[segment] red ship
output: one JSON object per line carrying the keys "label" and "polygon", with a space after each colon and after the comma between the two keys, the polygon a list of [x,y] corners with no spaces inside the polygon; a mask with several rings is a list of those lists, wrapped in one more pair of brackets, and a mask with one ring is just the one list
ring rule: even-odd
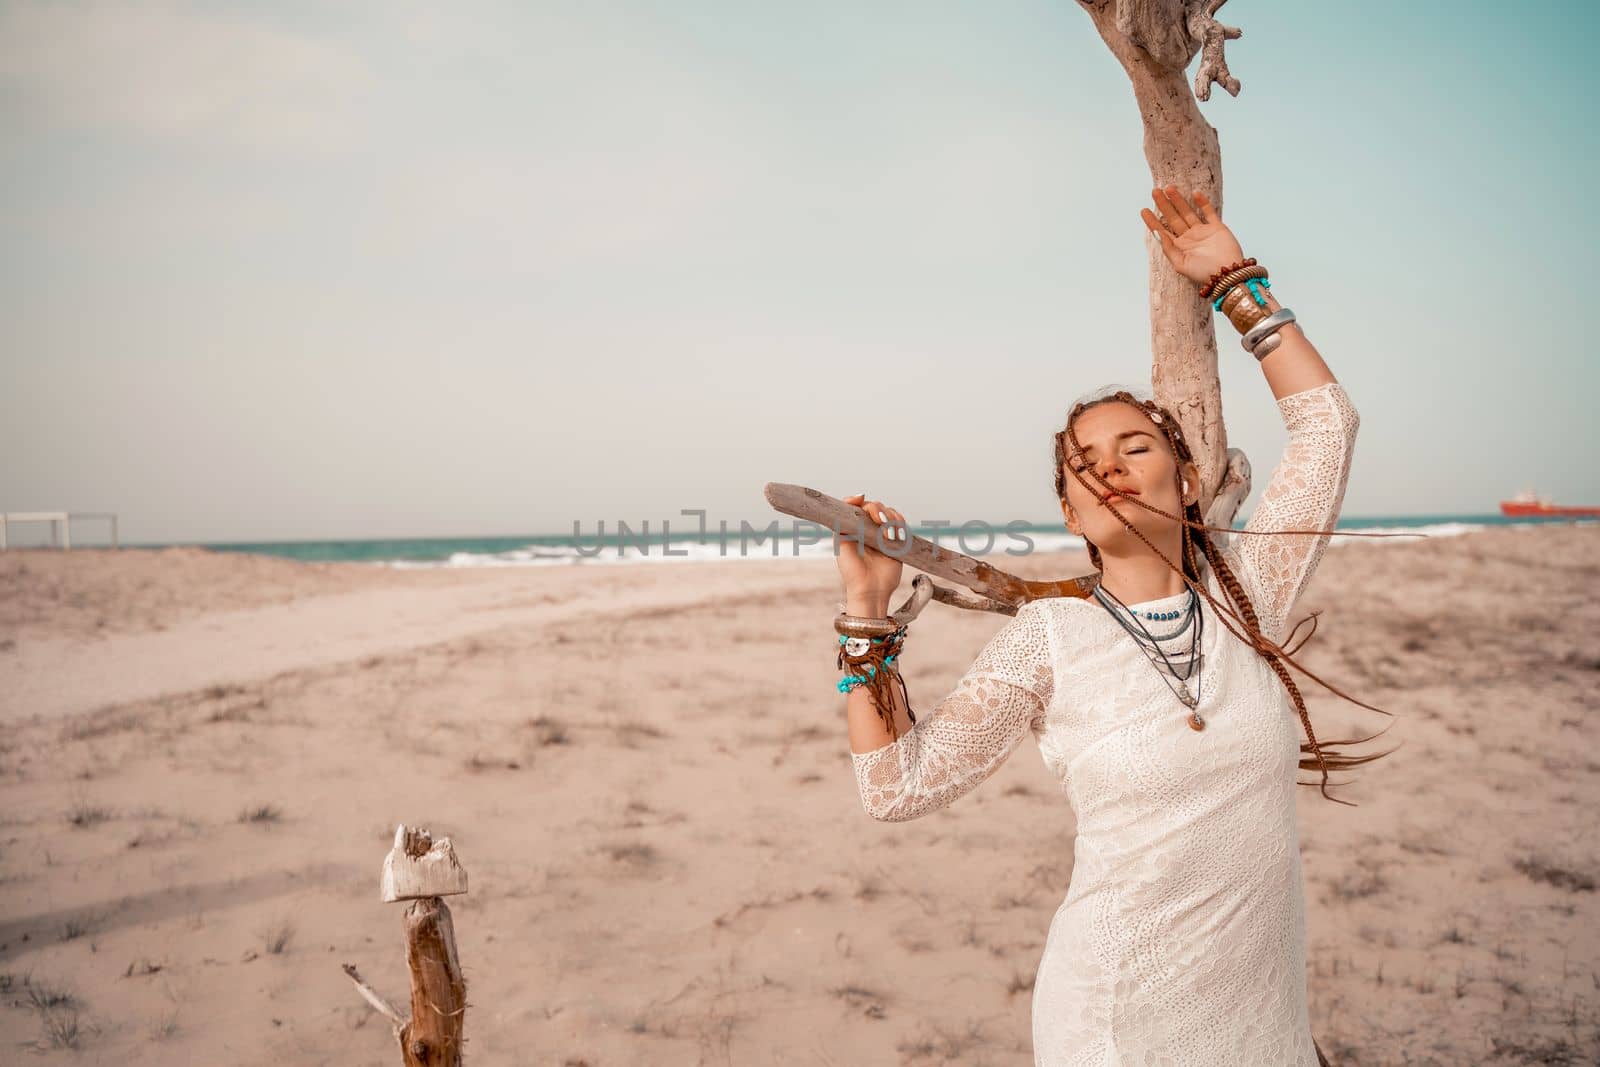
{"label": "red ship", "polygon": [[1500,505],[1503,514],[1512,517],[1600,517],[1600,507],[1588,506],[1571,507],[1554,505],[1548,498],[1537,495],[1531,490],[1524,490],[1508,501],[1502,501]]}

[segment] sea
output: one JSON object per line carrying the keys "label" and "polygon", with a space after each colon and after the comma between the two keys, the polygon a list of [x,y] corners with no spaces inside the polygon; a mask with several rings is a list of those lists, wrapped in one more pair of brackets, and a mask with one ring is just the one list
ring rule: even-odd
{"label": "sea", "polygon": [[[645,521],[576,524],[571,532],[477,537],[199,543],[200,548],[318,562],[349,562],[397,568],[529,567],[627,563],[643,565],[726,559],[752,562],[830,556],[833,542],[818,527],[783,520],[775,525],[717,522],[704,532]],[[1600,522],[1595,518],[1514,518],[1492,515],[1341,517],[1329,546],[1353,543],[1406,545],[1428,537],[1451,537],[1494,526],[1527,527]],[[970,522],[960,527],[912,527],[913,532],[942,546],[1004,566],[1005,558],[1083,548],[1084,541],[1056,525]],[[1382,538],[1339,537],[1339,531],[1401,535]],[[139,544],[141,548],[180,547],[176,544]]]}

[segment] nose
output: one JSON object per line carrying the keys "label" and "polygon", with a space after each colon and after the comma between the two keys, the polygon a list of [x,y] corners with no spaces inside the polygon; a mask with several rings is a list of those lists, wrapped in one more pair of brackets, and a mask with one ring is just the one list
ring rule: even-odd
{"label": "nose", "polygon": [[1108,459],[1097,465],[1096,469],[1102,477],[1109,480],[1112,475],[1118,473],[1123,473],[1123,467],[1117,459],[1113,457]]}

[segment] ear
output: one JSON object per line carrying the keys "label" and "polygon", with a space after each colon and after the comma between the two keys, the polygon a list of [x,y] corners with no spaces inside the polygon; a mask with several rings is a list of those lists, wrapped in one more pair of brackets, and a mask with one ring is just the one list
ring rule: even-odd
{"label": "ear", "polygon": [[[1180,487],[1181,498],[1184,505],[1197,502],[1201,496],[1201,485],[1198,467],[1194,462],[1189,461],[1182,464],[1179,469]],[[1187,491],[1183,491],[1182,486],[1186,482],[1188,487]]]}
{"label": "ear", "polygon": [[1063,499],[1061,505],[1062,514],[1069,532],[1077,536],[1082,536],[1082,531],[1075,510]]}

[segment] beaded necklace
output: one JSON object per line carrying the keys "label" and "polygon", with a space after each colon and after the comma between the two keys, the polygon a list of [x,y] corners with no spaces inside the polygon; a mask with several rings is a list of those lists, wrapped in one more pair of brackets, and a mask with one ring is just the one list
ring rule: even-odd
{"label": "beaded necklace", "polygon": [[[1202,679],[1203,656],[1201,650],[1204,626],[1204,613],[1200,610],[1198,594],[1191,588],[1186,606],[1177,612],[1144,613],[1147,619],[1181,617],[1183,621],[1175,630],[1163,635],[1153,635],[1140,619],[1140,613],[1129,608],[1097,582],[1092,594],[1119,625],[1133,637],[1166,685],[1190,711],[1187,722],[1196,731],[1205,729],[1205,722],[1197,710]],[[1187,651],[1180,659],[1182,671],[1159,642],[1182,635],[1193,624],[1193,631]],[[1184,683],[1192,676],[1196,679],[1196,691],[1191,694]],[[1181,682],[1176,688],[1167,677],[1168,673]]]}

